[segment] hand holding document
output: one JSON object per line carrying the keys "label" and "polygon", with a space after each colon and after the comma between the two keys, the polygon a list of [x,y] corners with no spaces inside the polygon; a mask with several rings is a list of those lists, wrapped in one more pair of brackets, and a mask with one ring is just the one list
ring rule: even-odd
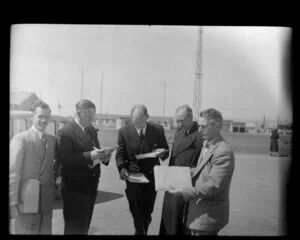
{"label": "hand holding document", "polygon": [[114,145],[116,146],[108,147],[103,147],[100,149],[99,149],[95,147],[94,146],[94,150],[96,150],[99,155],[98,155],[99,157],[94,160],[93,163],[92,168],[98,164],[102,163],[101,162],[105,163],[109,162],[111,157],[111,153],[118,148],[118,145]]}
{"label": "hand holding document", "polygon": [[154,167],[155,187],[156,191],[163,190],[179,189],[192,187],[192,183],[191,178],[190,169],[189,167],[169,166],[156,166]]}
{"label": "hand holding document", "polygon": [[168,151],[170,151],[163,148],[160,148],[153,151],[153,152],[141,154],[135,155],[135,156],[137,160],[147,158],[154,158],[159,157],[157,156],[164,152]]}

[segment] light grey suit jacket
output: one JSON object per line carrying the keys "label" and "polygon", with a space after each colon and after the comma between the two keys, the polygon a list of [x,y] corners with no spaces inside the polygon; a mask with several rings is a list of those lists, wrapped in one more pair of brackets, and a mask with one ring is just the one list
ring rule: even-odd
{"label": "light grey suit jacket", "polygon": [[182,190],[183,196],[188,203],[188,209],[186,217],[186,227],[192,229],[206,231],[218,231],[224,227],[229,221],[229,191],[235,164],[234,153],[226,141],[220,135],[209,147],[204,156],[204,147],[199,158],[200,162],[194,170],[192,176],[193,188],[187,188]]}
{"label": "light grey suit jacket", "polygon": [[53,210],[54,198],[55,198],[54,189],[54,178],[53,165],[57,143],[55,135],[46,134],[47,144],[45,151],[41,140],[34,129],[32,127],[26,131],[16,134],[10,142],[10,162],[9,189],[10,205],[20,204],[20,190],[24,181],[31,179],[36,179],[40,181],[41,188],[40,189],[40,199],[39,208],[41,212]]}

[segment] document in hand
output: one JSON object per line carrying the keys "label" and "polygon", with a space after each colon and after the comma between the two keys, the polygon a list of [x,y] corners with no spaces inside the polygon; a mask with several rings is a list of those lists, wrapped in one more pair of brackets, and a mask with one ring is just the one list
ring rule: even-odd
{"label": "document in hand", "polygon": [[158,157],[159,154],[163,152],[167,151],[169,150],[163,149],[156,149],[155,151],[148,153],[141,154],[135,155],[135,156],[137,160],[147,158],[154,158]]}
{"label": "document in hand", "polygon": [[169,166],[160,166],[156,165],[154,167],[155,187],[156,191],[163,190],[176,189],[192,187],[191,175],[189,167]]}
{"label": "document in hand", "polygon": [[145,176],[143,173],[129,173],[128,176],[128,180],[129,182],[138,183],[149,183],[149,181]]}
{"label": "document in hand", "polygon": [[38,213],[39,209],[39,202],[40,186],[40,182],[36,179],[29,179],[22,184],[20,192],[20,200],[19,209],[21,213]]}

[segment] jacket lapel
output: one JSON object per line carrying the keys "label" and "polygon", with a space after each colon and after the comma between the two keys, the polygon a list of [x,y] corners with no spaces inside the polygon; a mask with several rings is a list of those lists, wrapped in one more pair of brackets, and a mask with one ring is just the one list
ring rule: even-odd
{"label": "jacket lapel", "polygon": [[179,147],[177,147],[175,146],[173,155],[170,156],[173,158],[177,157],[176,156],[184,151],[191,146],[194,142],[194,135],[192,135],[196,130],[197,132],[197,124],[195,124],[191,127],[190,131],[186,137],[183,132],[184,131],[180,131],[176,134],[180,134],[179,135],[176,139],[176,141],[180,141],[175,144]]}
{"label": "jacket lapel", "polygon": [[204,156],[204,147],[202,148],[201,153],[199,159],[200,163],[197,166],[194,172],[193,173],[192,178],[197,175],[200,171],[210,159],[213,155],[213,152],[214,150],[219,144],[223,139],[221,136],[215,140],[207,150],[207,151]]}
{"label": "jacket lapel", "polygon": [[36,132],[31,128],[29,131],[31,139],[30,144],[34,153],[37,155],[40,160],[43,160],[45,154],[44,145],[43,147],[42,142],[39,138]]}

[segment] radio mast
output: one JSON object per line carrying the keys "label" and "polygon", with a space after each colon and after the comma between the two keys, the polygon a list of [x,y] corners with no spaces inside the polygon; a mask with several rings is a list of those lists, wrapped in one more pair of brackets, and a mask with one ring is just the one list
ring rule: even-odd
{"label": "radio mast", "polygon": [[196,58],[195,77],[194,87],[193,104],[193,111],[194,119],[196,122],[198,118],[201,111],[202,97],[202,82],[203,74],[202,70],[203,66],[202,56],[203,52],[203,48],[202,43],[203,45],[203,35],[202,37],[203,31],[202,26],[200,26],[198,32],[198,38],[197,51]]}

